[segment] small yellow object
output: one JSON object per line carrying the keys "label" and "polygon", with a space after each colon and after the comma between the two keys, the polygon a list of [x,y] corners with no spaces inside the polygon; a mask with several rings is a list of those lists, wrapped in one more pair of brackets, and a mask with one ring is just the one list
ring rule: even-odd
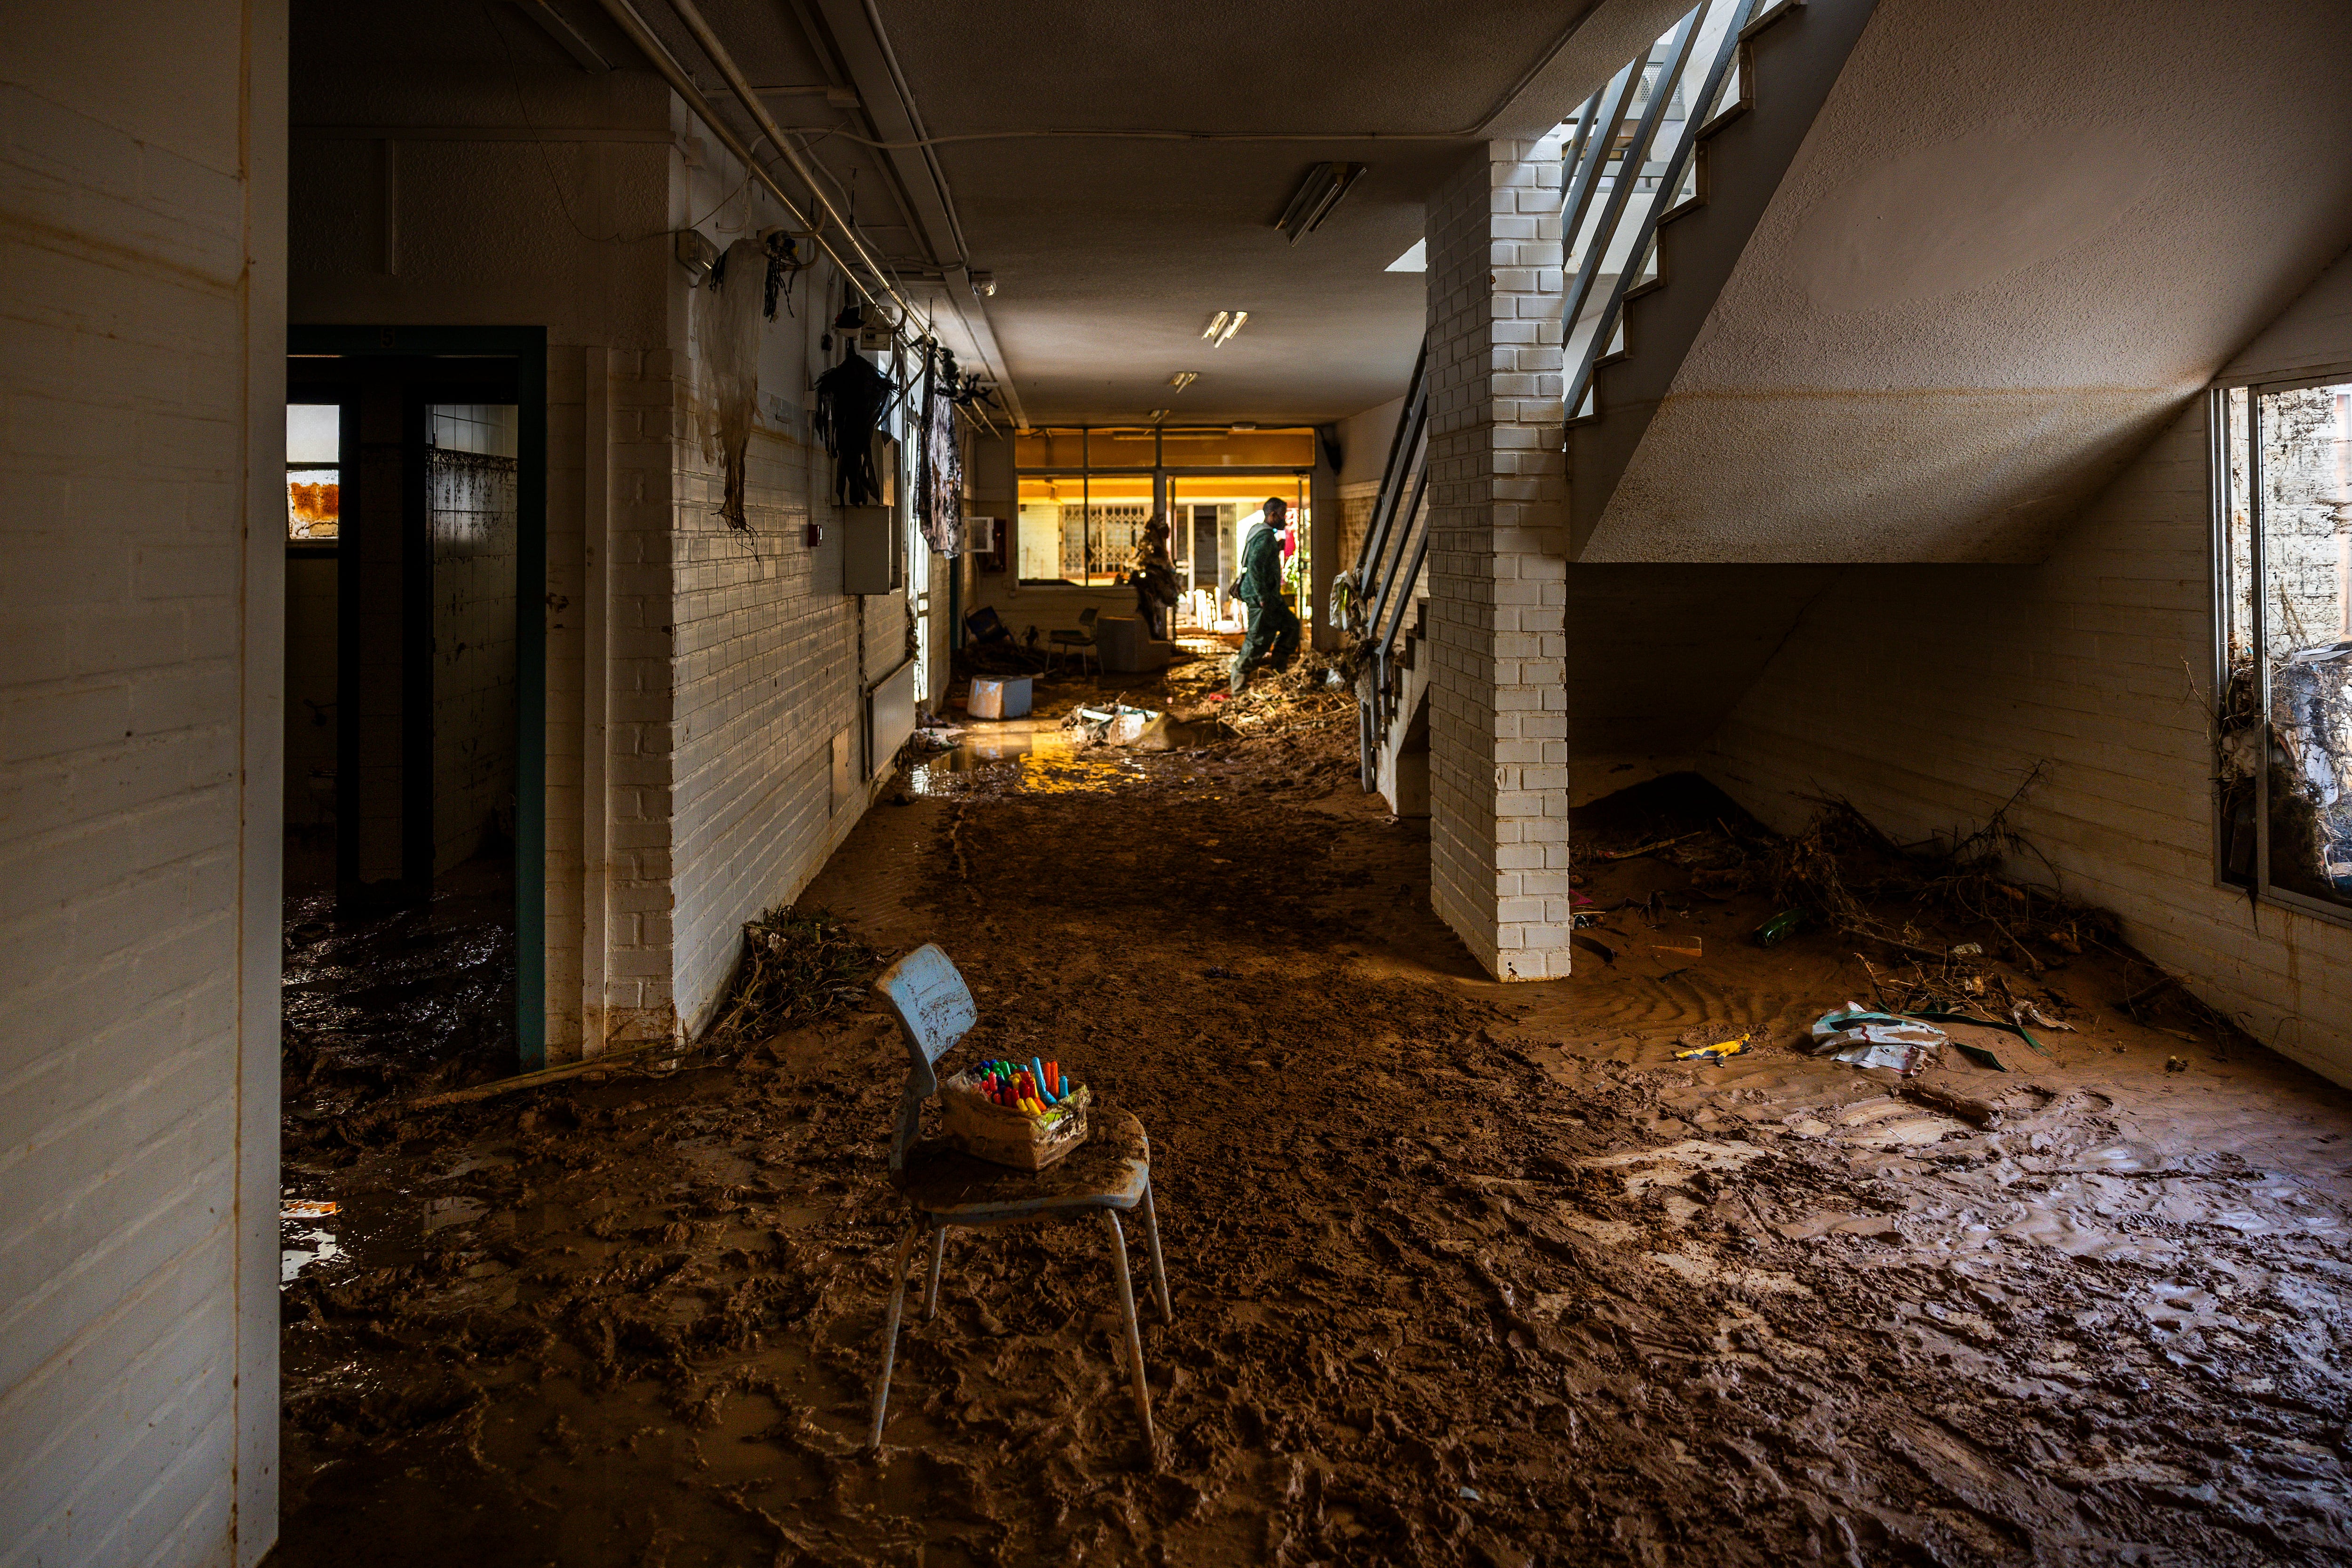
{"label": "small yellow object", "polygon": [[1717,1044],[1677,1051],[1675,1056],[1677,1060],[1702,1059],[1718,1061],[1729,1056],[1742,1053],[1753,1034],[1749,1031],[1733,1039]]}

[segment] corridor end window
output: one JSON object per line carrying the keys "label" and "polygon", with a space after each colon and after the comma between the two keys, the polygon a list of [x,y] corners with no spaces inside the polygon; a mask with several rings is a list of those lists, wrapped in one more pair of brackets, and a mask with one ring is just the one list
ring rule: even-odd
{"label": "corridor end window", "polygon": [[296,542],[332,540],[339,536],[341,408],[333,404],[289,404],[288,407],[287,456],[288,539]]}
{"label": "corridor end window", "polygon": [[2221,596],[2216,770],[2221,879],[2293,905],[2352,918],[2352,381],[2336,379],[2230,389],[2216,395],[2219,440],[2216,574]]}

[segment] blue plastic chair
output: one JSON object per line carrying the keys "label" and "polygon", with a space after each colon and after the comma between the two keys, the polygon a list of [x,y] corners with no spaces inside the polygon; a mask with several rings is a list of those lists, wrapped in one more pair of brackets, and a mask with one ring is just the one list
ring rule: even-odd
{"label": "blue plastic chair", "polygon": [[1163,1317],[1173,1321],[1150,1187],[1149,1140],[1137,1118],[1095,1101],[1087,1142],[1045,1171],[1031,1173],[985,1162],[954,1150],[942,1140],[919,1140],[922,1107],[939,1089],[935,1066],[977,1022],[976,1006],[961,975],[940,946],[929,943],[898,960],[877,979],[875,988],[897,1015],[911,1061],[896,1122],[889,1158],[892,1180],[911,1209],[896,1258],[869,1447],[879,1452],[910,1256],[919,1233],[930,1231],[925,1317],[936,1318],[946,1235],[949,1227],[1004,1225],[1098,1210],[1106,1222],[1124,1320],[1134,1395],[1148,1447],[1153,1438],[1150,1398],[1120,1211],[1141,1209],[1157,1297]]}

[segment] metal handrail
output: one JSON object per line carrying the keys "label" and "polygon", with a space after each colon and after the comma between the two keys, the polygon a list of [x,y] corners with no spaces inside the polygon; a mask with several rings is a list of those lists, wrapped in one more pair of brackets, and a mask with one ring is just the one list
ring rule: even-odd
{"label": "metal handrail", "polygon": [[[1390,651],[1402,615],[1398,591],[1401,571],[1404,598],[1408,598],[1426,552],[1426,528],[1417,529],[1428,487],[1428,354],[1426,340],[1417,358],[1384,468],[1381,486],[1351,575],[1356,598],[1349,616],[1357,640],[1361,785],[1369,792],[1376,787],[1378,750],[1390,719]],[[1417,535],[1421,541],[1410,571],[1404,571],[1408,547]]]}
{"label": "metal handrail", "polygon": [[[1685,100],[1685,116],[1654,187],[1649,191],[1622,268],[1583,346],[1576,370],[1564,384],[1566,415],[1570,421],[1577,419],[1598,363],[1618,332],[1625,299],[1647,258],[1660,224],[1682,182],[1737,54],[1742,34],[1755,11],[1756,0],[1703,0],[1680,20],[1641,122],[1624,153],[1621,169],[1631,175],[1649,167],[1663,109],[1685,71],[1702,24],[1711,9],[1727,4],[1731,8],[1699,93]],[[1599,278],[1642,178],[1616,178],[1563,310],[1564,331],[1570,336]],[[1565,244],[1574,247],[1591,193],[1582,187],[1598,178],[1614,135],[1588,135],[1580,126],[1575,153],[1575,220],[1564,228]],[[1645,58],[1636,58],[1617,80],[1635,79]],[[1618,121],[1604,116],[1612,134]]]}
{"label": "metal handrail", "polygon": [[[1425,377],[1427,360],[1427,341],[1424,337],[1409,378],[1406,397],[1384,466],[1381,488],[1375,504],[1374,524],[1381,524],[1380,508],[1384,504],[1392,506],[1394,490],[1401,477],[1400,462],[1409,460],[1412,444],[1418,437],[1425,409]],[[1380,554],[1380,545],[1374,542],[1384,536],[1379,526],[1370,530],[1360,550],[1357,564],[1359,570]]]}
{"label": "metal handrail", "polygon": [[[1647,163],[1649,152],[1685,67],[1700,18],[1709,6],[1706,0],[1681,18],[1673,31],[1666,59],[1659,66],[1657,80],[1630,142],[1623,150],[1621,171],[1635,176]],[[1563,333],[1572,334],[1639,182],[1636,178],[1614,179],[1597,224],[1594,238],[1563,303]],[[1590,137],[1579,177],[1586,201],[1614,142],[1614,134]],[[1637,58],[1620,72],[1620,83],[1638,79],[1637,68],[1645,62]],[[1564,229],[1564,245],[1573,246],[1580,230],[1583,213],[1579,209],[1577,229]],[[1610,322],[1596,322],[1595,337],[1605,337]],[[1632,267],[1639,258],[1628,254],[1627,266]],[[1689,115],[1685,123],[1695,122],[1696,115]],[[1727,37],[1736,37],[1736,29],[1729,29]]]}
{"label": "metal handrail", "polygon": [[[1398,502],[1412,474],[1425,467],[1427,387],[1425,379],[1426,343],[1416,362],[1373,510],[1352,575],[1360,603],[1387,550],[1395,521]],[[1373,618],[1368,613],[1362,624],[1370,626]]]}

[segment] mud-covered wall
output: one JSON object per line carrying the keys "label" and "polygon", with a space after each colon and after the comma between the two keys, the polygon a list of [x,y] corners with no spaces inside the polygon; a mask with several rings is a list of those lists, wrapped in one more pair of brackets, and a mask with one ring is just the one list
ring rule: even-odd
{"label": "mud-covered wall", "polygon": [[0,1559],[50,1568],[253,1564],[277,1539],[278,889],[285,581],[284,249],[285,7],[273,1],[124,0],[105,9],[12,5],[0,50],[0,459],[8,551],[0,575]]}
{"label": "mud-covered wall", "polygon": [[[2340,1082],[2352,1083],[2352,930],[2217,887],[2210,729],[2212,618],[2210,467],[2206,401],[2199,397],[2089,510],[2042,565],[2006,567],[1844,567],[1717,733],[1706,768],[1735,797],[1783,828],[1802,820],[1807,792],[1840,793],[1901,838],[1982,822],[2041,763],[2046,776],[2020,801],[2011,817],[2074,899],[2116,910],[2130,939],[2270,1044]],[[2231,376],[2288,375],[2352,363],[2352,261],[2340,261],[2229,368]],[[2018,872],[2046,879],[2050,868],[2029,861]]]}
{"label": "mud-covered wall", "polygon": [[[729,290],[763,289],[764,267],[749,266],[749,248],[736,251],[719,289],[688,288],[686,273],[673,268],[671,317],[680,340],[673,458],[673,847],[672,971],[681,1029],[694,1033],[719,1002],[739,954],[742,922],[797,895],[862,814],[873,793],[861,766],[851,799],[832,799],[831,751],[835,735],[847,731],[854,759],[864,746],[863,687],[905,660],[908,626],[906,593],[859,599],[842,593],[842,533],[831,501],[832,461],[812,440],[814,379],[839,357],[820,345],[838,298],[838,277],[822,263],[801,275],[772,322],[757,314],[757,405],[749,439],[742,529],[720,515],[724,479],[719,459],[696,437],[713,383],[705,367],[725,322]],[[741,171],[723,156],[704,169],[681,171],[672,209],[680,225],[709,214],[703,231],[723,248],[782,218],[771,205],[726,198],[741,183]],[[806,542],[810,521],[821,524],[822,542]]]}

